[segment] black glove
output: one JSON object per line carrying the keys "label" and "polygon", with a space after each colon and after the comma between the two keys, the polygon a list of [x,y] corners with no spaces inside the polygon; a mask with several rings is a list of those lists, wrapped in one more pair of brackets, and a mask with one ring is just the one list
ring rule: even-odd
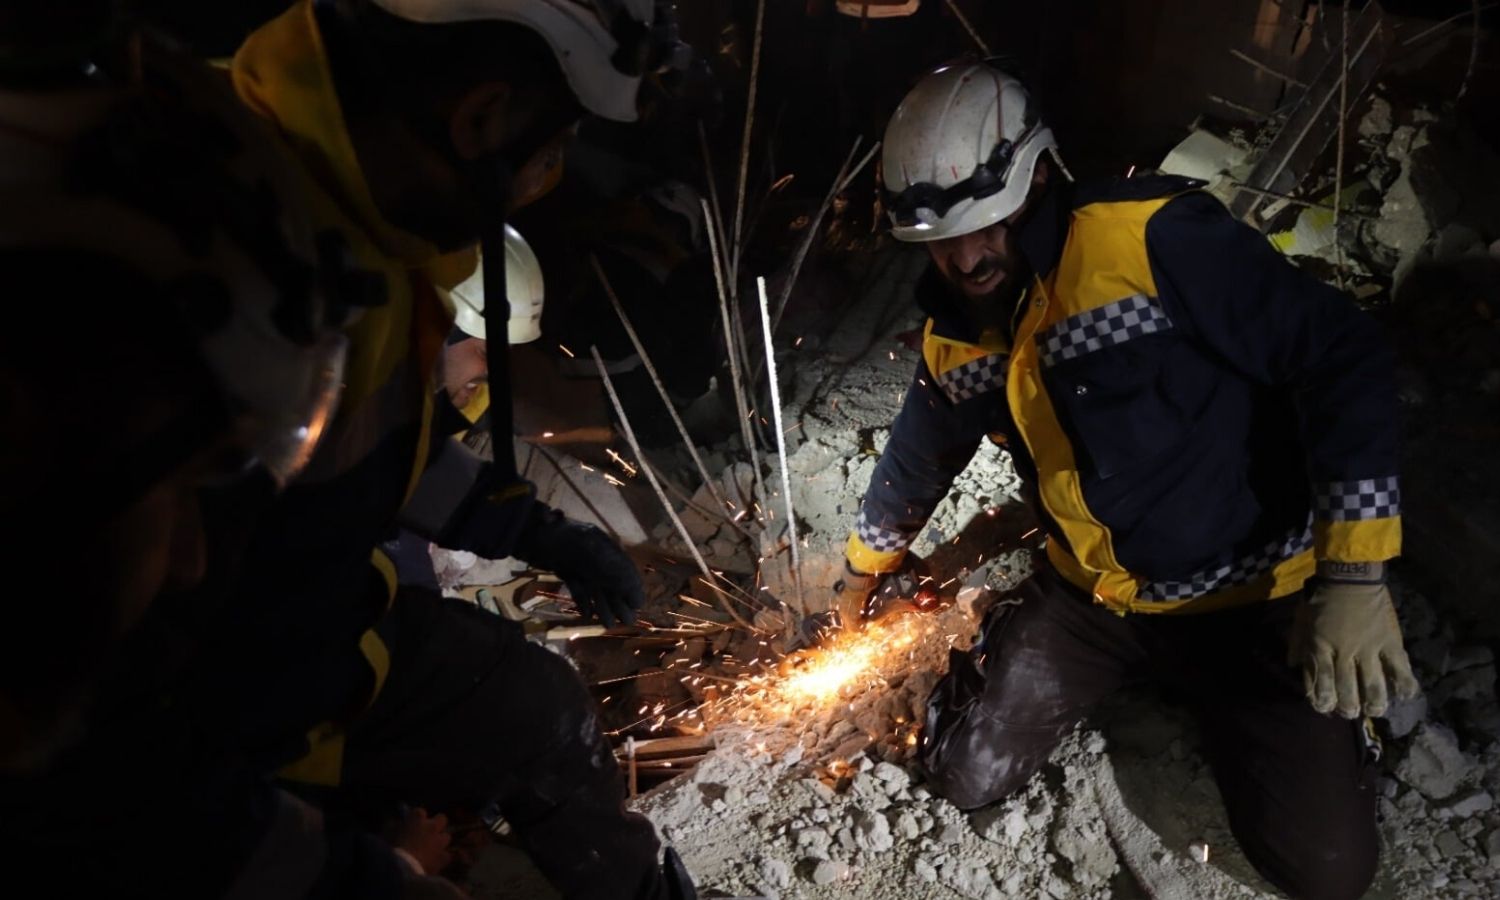
{"label": "black glove", "polygon": [[632,624],[645,599],[643,587],[635,565],[618,544],[596,526],[572,521],[544,504],[536,503],[517,543],[515,555],[535,567],[550,571],[562,577],[584,619],[596,617],[607,627],[620,623]]}

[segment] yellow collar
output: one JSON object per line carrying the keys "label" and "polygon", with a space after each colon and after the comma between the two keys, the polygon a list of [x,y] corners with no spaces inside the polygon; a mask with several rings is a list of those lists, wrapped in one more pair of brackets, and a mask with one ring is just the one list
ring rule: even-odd
{"label": "yellow collar", "polygon": [[303,0],[250,35],[232,60],[231,75],[236,92],[248,106],[276,125],[320,187],[336,201],[348,218],[383,255],[399,260],[410,268],[422,268],[443,288],[458,284],[474,270],[476,255],[472,249],[444,255],[430,242],[389,222],[377,208],[348,132],[310,0]]}

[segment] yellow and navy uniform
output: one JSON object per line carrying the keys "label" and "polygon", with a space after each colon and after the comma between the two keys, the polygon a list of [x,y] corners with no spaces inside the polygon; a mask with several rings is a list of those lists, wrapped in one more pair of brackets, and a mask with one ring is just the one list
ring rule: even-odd
{"label": "yellow and navy uniform", "polygon": [[1197,612],[1293,594],[1313,573],[1316,561],[1382,561],[1401,552],[1393,355],[1375,323],[1339,292],[1300,272],[1190,180],[1164,176],[1055,187],[1043,196],[1018,238],[1035,275],[1009,328],[977,334],[931,272],[918,293],[928,317],[921,363],[873,477],[846,551],[851,566],[865,572],[892,571],[986,434],[1004,442],[1047,529],[1049,562],[1063,577],[1108,607],[1123,612]]}

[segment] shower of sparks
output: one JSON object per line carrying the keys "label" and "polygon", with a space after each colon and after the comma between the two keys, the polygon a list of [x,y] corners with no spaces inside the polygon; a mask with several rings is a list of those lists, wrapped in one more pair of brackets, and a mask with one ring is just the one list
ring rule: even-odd
{"label": "shower of sparks", "polygon": [[611,448],[606,448],[606,453],[630,477],[635,477],[638,472],[637,468]]}
{"label": "shower of sparks", "polygon": [[739,678],[734,687],[695,711],[709,724],[734,723],[749,725],[771,725],[795,716],[821,712],[848,704],[852,699],[869,690],[884,687],[892,676],[908,671],[918,645],[937,634],[937,617],[923,614],[899,614],[870,624],[861,630],[844,629],[824,634],[818,646],[797,652]]}

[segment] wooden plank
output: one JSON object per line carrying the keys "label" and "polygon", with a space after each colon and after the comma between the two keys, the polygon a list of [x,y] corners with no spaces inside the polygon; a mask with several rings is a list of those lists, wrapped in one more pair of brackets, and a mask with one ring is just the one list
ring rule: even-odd
{"label": "wooden plank", "polygon": [[[715,742],[711,736],[688,735],[654,739],[637,740],[634,745],[636,759],[658,759],[704,752],[713,749]],[[618,748],[616,752],[618,757],[625,753],[624,748]]]}

